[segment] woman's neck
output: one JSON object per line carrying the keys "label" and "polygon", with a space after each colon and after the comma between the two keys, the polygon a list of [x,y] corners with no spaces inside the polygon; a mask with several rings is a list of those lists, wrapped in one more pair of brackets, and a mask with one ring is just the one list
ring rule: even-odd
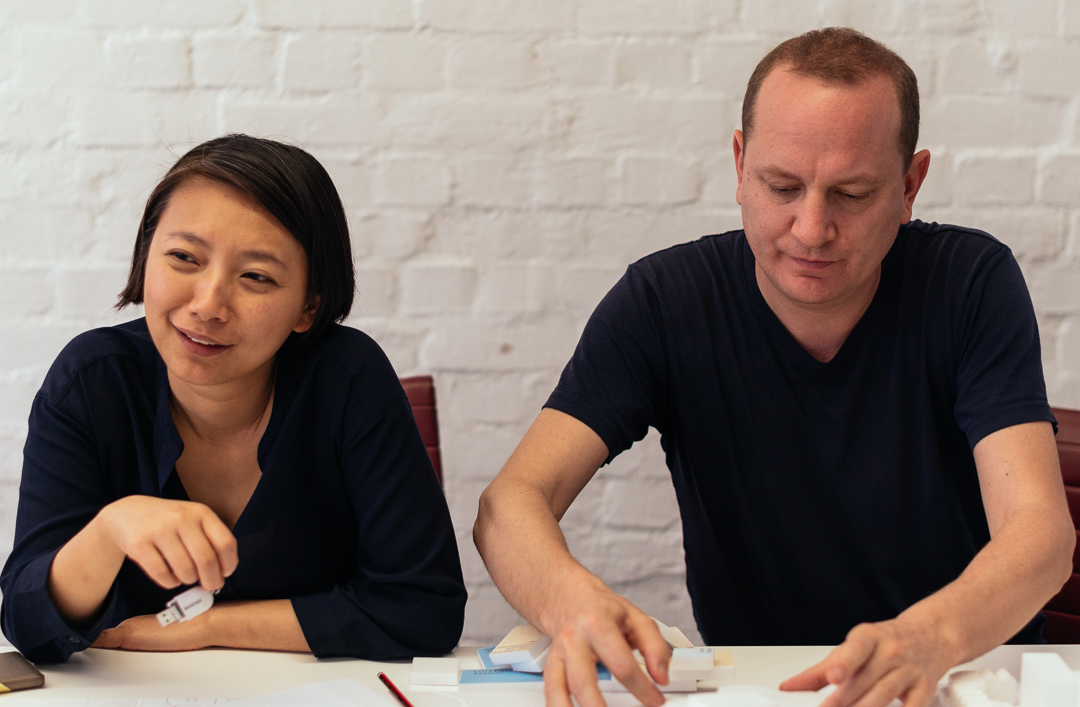
{"label": "woman's neck", "polygon": [[194,386],[176,379],[169,373],[170,393],[170,408],[174,420],[183,439],[188,431],[194,433],[202,442],[210,444],[235,444],[238,439],[253,435],[257,440],[265,429],[271,412],[274,392],[273,377],[274,367],[271,363],[264,375],[222,386]]}

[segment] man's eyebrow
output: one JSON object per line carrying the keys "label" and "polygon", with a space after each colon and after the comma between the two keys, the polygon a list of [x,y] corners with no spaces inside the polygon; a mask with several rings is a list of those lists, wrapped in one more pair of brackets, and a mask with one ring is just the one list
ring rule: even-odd
{"label": "man's eyebrow", "polygon": [[[248,260],[267,262],[273,263],[285,270],[289,269],[288,264],[270,252],[261,250],[242,250],[239,255]],[[194,233],[183,231],[175,231],[167,235],[172,238],[178,238],[200,247],[206,248],[210,246],[207,241]]]}
{"label": "man's eyebrow", "polygon": [[[880,181],[867,174],[859,173],[835,183],[834,186],[860,185],[873,186],[878,184]],[[777,166],[769,166],[759,169],[759,176],[787,179],[794,181],[800,181],[798,177]]]}

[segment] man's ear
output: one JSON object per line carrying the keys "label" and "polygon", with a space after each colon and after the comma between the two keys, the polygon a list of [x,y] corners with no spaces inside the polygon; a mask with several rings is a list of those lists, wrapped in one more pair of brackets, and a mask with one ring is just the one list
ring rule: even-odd
{"label": "man's ear", "polygon": [[930,152],[924,149],[914,155],[904,180],[904,209],[901,223],[908,223],[912,217],[914,200],[926,177],[930,163],[931,157]]}
{"label": "man's ear", "polygon": [[299,333],[306,332],[313,324],[321,302],[321,296],[316,294],[309,300],[307,305],[301,314],[296,324],[293,329],[294,332]]}
{"label": "man's ear", "polygon": [[735,130],[734,133],[732,146],[738,183],[736,194],[736,200],[741,206],[741,191],[743,183],[743,160],[745,148],[744,147],[744,133],[740,130]]}

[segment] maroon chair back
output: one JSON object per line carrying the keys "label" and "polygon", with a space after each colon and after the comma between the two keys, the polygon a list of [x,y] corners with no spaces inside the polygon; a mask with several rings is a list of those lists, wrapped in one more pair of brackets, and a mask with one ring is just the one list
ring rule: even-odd
{"label": "maroon chair back", "polygon": [[442,474],[435,392],[433,378],[429,375],[422,375],[400,379],[412,409],[413,414],[440,484],[442,486]]}
{"label": "maroon chair back", "polygon": [[[1080,543],[1073,557],[1073,573],[1061,591],[1049,601],[1044,610],[1047,619],[1043,635],[1050,644],[1071,644],[1080,643]],[[1053,412],[1058,421],[1057,446],[1068,505],[1076,529],[1080,529],[1080,411],[1054,408]]]}

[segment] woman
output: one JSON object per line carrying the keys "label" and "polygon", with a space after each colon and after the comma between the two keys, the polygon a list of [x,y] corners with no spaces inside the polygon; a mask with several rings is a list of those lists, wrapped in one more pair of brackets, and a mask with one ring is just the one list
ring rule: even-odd
{"label": "woman", "polygon": [[[398,379],[381,349],[364,333],[338,325],[350,310],[355,286],[348,233],[341,202],[326,171],[303,149],[241,135],[231,135],[199,145],[176,162],[147,201],[121,306],[143,303],[146,318],[80,335],[59,354],[33,404],[25,448],[15,545],[1,576],[3,631],[15,646],[34,662],[62,661],[89,645],[137,650],[185,650],[211,646],[288,650],[379,659],[448,652],[460,637],[466,596],[448,509]],[[154,615],[191,583],[220,592],[208,613],[163,628]]]}

